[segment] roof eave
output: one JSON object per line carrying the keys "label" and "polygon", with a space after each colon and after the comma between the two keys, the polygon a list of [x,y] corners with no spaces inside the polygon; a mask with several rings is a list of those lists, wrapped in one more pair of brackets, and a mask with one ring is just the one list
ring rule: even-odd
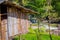
{"label": "roof eave", "polygon": [[23,9],[23,10],[27,12],[25,13],[33,13],[31,14],[36,13],[37,14],[39,12],[36,12],[30,9],[28,9],[20,5],[18,5],[15,3],[9,1],[5,1],[1,3],[0,4],[3,4],[15,7],[18,9]]}

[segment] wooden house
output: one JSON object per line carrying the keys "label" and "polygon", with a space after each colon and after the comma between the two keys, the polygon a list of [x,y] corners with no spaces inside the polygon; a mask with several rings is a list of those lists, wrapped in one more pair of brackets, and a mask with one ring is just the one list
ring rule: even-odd
{"label": "wooden house", "polygon": [[28,14],[32,13],[30,14],[36,13],[38,12],[35,12],[32,10],[25,8],[22,6],[16,4],[9,1],[0,1],[0,10],[1,8],[0,13],[0,40],[10,40],[10,37],[23,33],[23,34],[28,32],[29,22],[28,18]]}

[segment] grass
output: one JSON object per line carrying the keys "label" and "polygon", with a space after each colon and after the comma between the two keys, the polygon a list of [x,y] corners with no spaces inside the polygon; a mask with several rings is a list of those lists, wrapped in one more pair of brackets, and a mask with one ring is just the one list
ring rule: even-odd
{"label": "grass", "polygon": [[[35,34],[27,33],[29,34],[25,34],[20,36],[22,40],[38,40],[38,38],[36,34]],[[42,40],[50,40],[49,35],[45,34],[42,34],[38,37]],[[55,40],[60,40],[60,36],[58,36],[52,35],[52,39]],[[14,38],[17,40],[20,38],[17,36]]]}
{"label": "grass", "polygon": [[50,24],[50,26],[57,27],[57,24]]}
{"label": "grass", "polygon": [[38,24],[36,23],[34,23],[30,25],[34,26],[38,26]]}
{"label": "grass", "polygon": [[[19,36],[15,36],[15,40],[20,40],[18,39],[25,40],[50,40],[49,34],[41,31],[42,32],[38,32],[38,29],[33,30],[32,28],[29,28],[29,32],[26,34],[22,34]],[[60,40],[60,36],[54,35],[52,35],[52,40]]]}

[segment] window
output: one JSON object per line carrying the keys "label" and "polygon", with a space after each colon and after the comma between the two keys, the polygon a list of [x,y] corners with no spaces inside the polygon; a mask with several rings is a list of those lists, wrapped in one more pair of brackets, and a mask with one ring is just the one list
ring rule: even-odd
{"label": "window", "polygon": [[0,7],[1,11],[0,9],[1,13],[2,14],[7,13],[7,6],[3,4],[1,4]]}

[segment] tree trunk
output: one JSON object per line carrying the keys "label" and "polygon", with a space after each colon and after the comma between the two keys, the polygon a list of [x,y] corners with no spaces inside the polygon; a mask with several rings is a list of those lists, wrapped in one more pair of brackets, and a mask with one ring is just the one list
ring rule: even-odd
{"label": "tree trunk", "polygon": [[38,18],[38,28],[37,39],[40,40],[41,40],[41,39],[40,28],[39,30],[40,26],[40,20]]}
{"label": "tree trunk", "polygon": [[50,20],[48,20],[48,21],[49,33],[50,40],[52,40],[52,38],[50,30]]}
{"label": "tree trunk", "polygon": [[40,32],[39,29],[39,25],[40,27],[39,23],[39,19],[38,21],[38,32]]}
{"label": "tree trunk", "polygon": [[[49,33],[50,40],[52,40],[52,37],[50,31],[50,18],[48,14],[48,21]],[[51,0],[46,0],[47,2],[47,6],[51,6]],[[50,8],[49,10],[48,7],[46,12],[50,14]]]}

